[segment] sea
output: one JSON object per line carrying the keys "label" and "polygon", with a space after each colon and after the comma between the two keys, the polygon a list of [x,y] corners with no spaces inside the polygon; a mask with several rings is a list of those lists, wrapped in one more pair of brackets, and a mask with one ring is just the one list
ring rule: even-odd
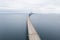
{"label": "sea", "polygon": [[[0,13],[0,40],[27,40],[27,29],[26,25],[28,14],[26,13]],[[33,25],[38,33],[41,39],[42,40],[60,40],[60,14],[34,14],[30,16],[31,21]]]}

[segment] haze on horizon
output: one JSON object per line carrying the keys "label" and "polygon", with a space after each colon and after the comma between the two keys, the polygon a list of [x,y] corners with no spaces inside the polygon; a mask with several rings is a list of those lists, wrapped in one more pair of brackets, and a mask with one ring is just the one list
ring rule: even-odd
{"label": "haze on horizon", "polygon": [[13,10],[11,11],[15,10],[17,12],[21,11],[21,9],[23,13],[24,11],[27,12],[31,12],[31,11],[35,13],[60,13],[60,0],[0,0],[0,12],[2,10],[3,13],[3,10],[7,10],[5,11],[11,10],[9,11]]}

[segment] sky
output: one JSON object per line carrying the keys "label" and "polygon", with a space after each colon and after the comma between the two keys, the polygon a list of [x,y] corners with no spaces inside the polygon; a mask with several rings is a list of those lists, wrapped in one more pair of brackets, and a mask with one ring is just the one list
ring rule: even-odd
{"label": "sky", "polygon": [[0,0],[0,10],[6,10],[4,9],[9,10],[15,10],[19,11],[24,10],[21,12],[25,11],[27,12],[31,12],[31,11],[35,13],[60,13],[60,0]]}

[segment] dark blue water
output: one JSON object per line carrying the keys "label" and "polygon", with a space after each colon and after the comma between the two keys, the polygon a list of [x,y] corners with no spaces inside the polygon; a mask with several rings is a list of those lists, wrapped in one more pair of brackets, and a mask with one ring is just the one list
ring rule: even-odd
{"label": "dark blue water", "polygon": [[[26,40],[26,23],[27,15],[29,14],[21,14],[23,13],[19,14],[15,14],[13,13],[7,14],[9,13],[2,13],[4,14],[0,13],[0,40]],[[42,40],[60,40],[60,15],[52,14],[35,14],[30,17],[32,22],[32,23],[37,31]]]}
{"label": "dark blue water", "polygon": [[4,13],[6,14],[0,14],[0,40],[25,40],[26,32],[26,15],[24,14],[8,14]]}

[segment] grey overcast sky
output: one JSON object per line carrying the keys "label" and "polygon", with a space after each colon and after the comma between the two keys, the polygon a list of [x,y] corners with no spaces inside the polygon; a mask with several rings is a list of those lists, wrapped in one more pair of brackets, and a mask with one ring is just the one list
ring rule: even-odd
{"label": "grey overcast sky", "polygon": [[60,13],[60,0],[0,0],[0,9],[9,9],[22,10],[26,10],[38,13]]}

